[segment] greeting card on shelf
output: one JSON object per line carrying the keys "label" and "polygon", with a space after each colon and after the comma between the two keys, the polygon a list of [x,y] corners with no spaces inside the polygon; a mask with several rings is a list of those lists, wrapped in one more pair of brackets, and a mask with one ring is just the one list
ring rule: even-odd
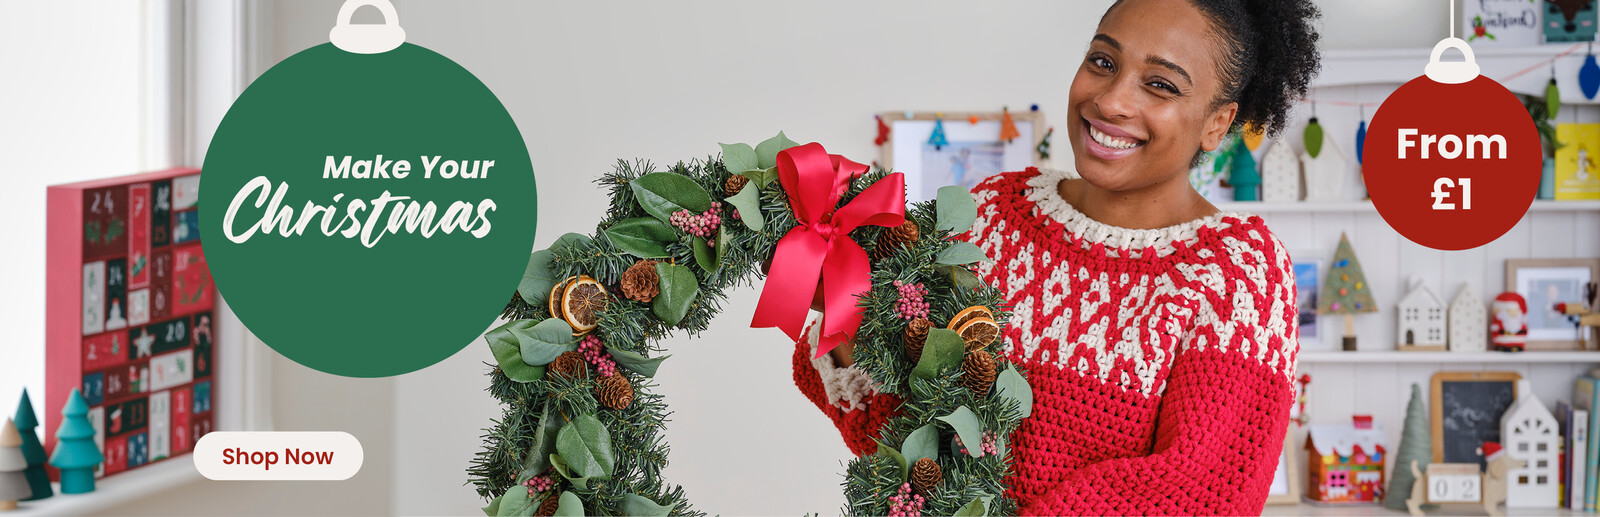
{"label": "greeting card on shelf", "polygon": [[1524,0],[1467,0],[1462,2],[1460,26],[1456,32],[1475,47],[1492,46],[1531,46],[1543,43],[1543,33],[1540,28],[1540,12],[1543,2],[1535,3]]}
{"label": "greeting card on shelf", "polygon": [[[96,471],[97,476],[114,474],[189,451],[198,438],[213,429],[212,394],[215,333],[212,311],[215,303],[214,288],[198,237],[198,169],[175,169],[48,187],[47,281],[53,288],[46,291],[46,408],[62,408],[71,390],[78,389],[89,408],[87,415],[95,431],[95,443],[104,451],[105,461]],[[62,416],[45,410],[47,446],[53,447]]]}
{"label": "greeting card on shelf", "polygon": [[1600,124],[1586,123],[1566,123],[1557,125],[1557,139],[1565,145],[1556,151],[1554,184],[1555,200],[1589,200],[1600,199],[1600,171],[1596,167],[1600,151]]}

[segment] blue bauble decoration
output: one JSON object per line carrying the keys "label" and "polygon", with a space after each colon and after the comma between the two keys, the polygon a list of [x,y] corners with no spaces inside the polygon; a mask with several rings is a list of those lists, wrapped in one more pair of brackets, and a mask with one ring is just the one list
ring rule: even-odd
{"label": "blue bauble decoration", "polygon": [[1584,64],[1580,69],[1578,78],[1580,87],[1584,96],[1588,99],[1592,100],[1600,90],[1600,64],[1597,64],[1595,56],[1591,54],[1586,57]]}
{"label": "blue bauble decoration", "polygon": [[1361,120],[1358,125],[1356,136],[1356,156],[1358,161],[1358,165],[1363,163],[1364,146],[1364,142],[1367,132],[1367,124],[1365,120]]}

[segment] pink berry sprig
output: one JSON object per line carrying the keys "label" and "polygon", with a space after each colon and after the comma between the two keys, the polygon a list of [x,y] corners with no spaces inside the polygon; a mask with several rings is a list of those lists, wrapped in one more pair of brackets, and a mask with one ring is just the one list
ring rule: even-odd
{"label": "pink berry sprig", "polygon": [[585,337],[579,344],[579,350],[587,361],[593,365],[602,377],[608,377],[616,374],[616,363],[604,349],[602,342],[597,336],[592,334]]}
{"label": "pink berry sprig", "polygon": [[533,496],[541,492],[547,491],[554,487],[554,481],[547,475],[533,476],[522,484],[528,488],[528,495]]}
{"label": "pink berry sprig", "polygon": [[893,283],[897,290],[900,298],[896,301],[896,310],[899,317],[908,320],[913,320],[919,318],[927,318],[929,314],[930,304],[924,299],[930,290],[922,283],[907,283],[896,279]]}
{"label": "pink berry sprig", "polygon": [[673,213],[669,217],[670,224],[692,235],[708,239],[712,239],[721,224],[720,210],[721,202],[713,202],[710,209],[703,214],[695,215],[687,210],[680,210]]}
{"label": "pink berry sprig", "polygon": [[981,450],[986,455],[994,455],[998,454],[997,435],[992,431],[984,431],[982,437],[981,442]]}
{"label": "pink berry sprig", "polygon": [[920,517],[925,500],[921,495],[913,493],[910,483],[903,483],[895,495],[890,497],[891,508],[888,517]]}

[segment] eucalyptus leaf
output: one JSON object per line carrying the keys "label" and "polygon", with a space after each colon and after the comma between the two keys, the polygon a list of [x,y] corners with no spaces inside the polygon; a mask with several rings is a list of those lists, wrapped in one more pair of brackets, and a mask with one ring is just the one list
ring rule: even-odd
{"label": "eucalyptus leaf", "polygon": [[592,413],[579,416],[563,426],[557,434],[556,447],[558,453],[573,473],[589,478],[610,479],[614,464],[609,431]]}
{"label": "eucalyptus leaf", "polygon": [[702,237],[697,236],[693,238],[693,252],[696,264],[703,271],[709,275],[715,271],[719,264],[719,257],[716,253],[716,249],[710,245],[706,239]]}
{"label": "eucalyptus leaf", "polygon": [[799,145],[799,144],[791,140],[781,131],[777,135],[769,139],[758,144],[755,148],[756,153],[759,159],[759,167],[764,169],[776,166],[776,156],[781,151]]}
{"label": "eucalyptus leaf", "polygon": [[962,265],[943,265],[936,268],[948,275],[957,288],[966,290],[981,289],[984,285],[974,272]]}
{"label": "eucalyptus leaf", "polygon": [[996,386],[999,395],[1019,402],[1023,418],[1031,417],[1031,408],[1033,404],[1033,396],[1030,384],[1018,371],[1013,363],[997,375]]}
{"label": "eucalyptus leaf", "polygon": [[529,262],[521,281],[518,286],[517,291],[524,301],[535,306],[543,305],[547,303],[550,291],[558,280],[551,270],[554,254],[548,250],[539,250],[531,254]]}
{"label": "eucalyptus leaf", "polygon": [[533,381],[542,378],[545,370],[543,366],[530,365],[523,360],[518,339],[506,328],[515,325],[525,325],[531,328],[534,320],[514,320],[485,334],[485,339],[489,345],[499,367],[504,374],[513,381],[524,383]]}
{"label": "eucalyptus leaf", "polygon": [[560,496],[558,506],[553,515],[555,517],[585,517],[585,512],[581,500],[575,493],[568,491],[564,491]]}
{"label": "eucalyptus leaf", "polygon": [[986,506],[981,498],[974,498],[954,514],[955,517],[984,517],[986,514]]}
{"label": "eucalyptus leaf", "polygon": [[550,250],[555,251],[565,248],[580,247],[587,247],[592,243],[592,239],[588,236],[580,233],[573,233],[569,232],[561,236],[551,245]]}
{"label": "eucalyptus leaf", "polygon": [[[481,509],[487,517],[497,517],[498,513],[498,509],[502,499],[505,497],[505,493],[500,496],[495,498],[485,507]],[[511,492],[515,490],[508,490],[507,494]]]}
{"label": "eucalyptus leaf", "polygon": [[981,248],[969,242],[963,241],[958,241],[939,253],[935,260],[935,264],[952,265],[964,265],[988,260]]}
{"label": "eucalyptus leaf", "polygon": [[622,367],[646,377],[653,377],[662,361],[671,356],[646,357],[641,354],[607,346],[606,349],[617,364]]}
{"label": "eucalyptus leaf", "polygon": [[756,169],[742,172],[741,174],[748,178],[758,186],[764,188],[770,183],[778,178],[775,167],[771,167],[764,169]]}
{"label": "eucalyptus leaf", "polygon": [[912,373],[913,378],[928,380],[936,376],[941,369],[960,366],[965,348],[964,341],[957,332],[946,329],[931,329],[927,337],[922,355]]}
{"label": "eucalyptus leaf", "polygon": [[696,215],[710,209],[711,198],[705,190],[691,179],[683,175],[667,172],[659,172],[645,175],[629,182],[629,186],[646,212],[663,222],[669,222],[671,214],[680,210],[687,210]]}
{"label": "eucalyptus leaf", "polygon": [[982,456],[981,441],[982,437],[980,420],[972,410],[963,405],[959,407],[949,415],[936,418],[950,425],[956,432],[967,450],[969,455],[975,458]]}
{"label": "eucalyptus leaf", "polygon": [[668,515],[677,507],[678,503],[665,506],[659,505],[649,498],[633,493],[627,493],[622,496],[622,514],[629,516],[659,517]]}
{"label": "eucalyptus leaf", "polygon": [[656,263],[660,287],[660,292],[652,302],[652,311],[655,316],[670,326],[676,326],[686,315],[699,293],[698,281],[692,271],[686,266],[663,263]]}
{"label": "eucalyptus leaf", "polygon": [[757,153],[750,145],[742,143],[730,144],[720,144],[724,165],[729,172],[740,173],[748,170],[759,169]]}
{"label": "eucalyptus leaf", "polygon": [[495,509],[495,515],[502,517],[515,517],[532,515],[537,509],[536,503],[528,494],[526,489],[520,486],[515,486],[508,489],[506,493],[497,499],[498,505],[491,504]]}
{"label": "eucalyptus leaf", "polygon": [[881,442],[874,439],[878,446],[877,453],[893,459],[897,463],[899,476],[896,483],[906,482],[909,470],[909,464],[906,457],[892,447],[887,446]]}
{"label": "eucalyptus leaf", "polygon": [[966,232],[976,220],[977,214],[977,207],[974,199],[971,194],[966,188],[954,185],[938,188],[936,196],[936,229],[945,230],[955,234]]}
{"label": "eucalyptus leaf", "polygon": [[720,261],[727,256],[727,247],[730,240],[725,226],[719,226],[715,250],[718,263],[720,266]]}
{"label": "eucalyptus leaf", "polygon": [[535,431],[535,438],[524,461],[523,468],[516,478],[517,483],[522,483],[542,473],[550,467],[549,457],[555,450],[555,440],[558,429],[551,417],[551,405],[546,403],[541,414],[538,426]]}
{"label": "eucalyptus leaf", "polygon": [[678,241],[677,230],[668,223],[649,217],[628,218],[603,231],[609,240],[621,250],[641,258],[658,258],[670,256],[665,245]]}
{"label": "eucalyptus leaf", "polygon": [[930,423],[919,428],[908,435],[901,447],[901,452],[909,464],[914,464],[922,458],[938,459],[938,441],[939,433],[936,426]]}
{"label": "eucalyptus leaf", "polygon": [[759,189],[757,183],[753,181],[745,186],[736,194],[726,200],[737,209],[741,221],[750,229],[759,232],[764,228],[764,217],[761,211]]}
{"label": "eucalyptus leaf", "polygon": [[550,455],[550,462],[552,466],[562,477],[566,479],[576,488],[582,490],[587,489],[587,482],[591,477],[575,475],[565,461],[557,453]]}
{"label": "eucalyptus leaf", "polygon": [[511,332],[519,341],[522,360],[526,363],[537,366],[548,364],[562,353],[577,350],[577,339],[572,336],[573,328],[564,319],[548,318],[529,328],[512,328]]}

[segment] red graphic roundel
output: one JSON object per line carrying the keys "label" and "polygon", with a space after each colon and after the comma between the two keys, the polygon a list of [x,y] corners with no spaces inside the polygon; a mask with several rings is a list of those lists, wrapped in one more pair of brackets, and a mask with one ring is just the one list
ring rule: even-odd
{"label": "red graphic roundel", "polygon": [[1525,215],[1539,187],[1543,157],[1539,136],[1525,107],[1514,95],[1492,79],[1481,76],[1456,84],[1439,83],[1426,75],[1409,81],[1385,100],[1374,115],[1365,142],[1362,173],[1374,205],[1385,221],[1402,235],[1418,244],[1441,250],[1464,250],[1487,244],[1511,229]]}

